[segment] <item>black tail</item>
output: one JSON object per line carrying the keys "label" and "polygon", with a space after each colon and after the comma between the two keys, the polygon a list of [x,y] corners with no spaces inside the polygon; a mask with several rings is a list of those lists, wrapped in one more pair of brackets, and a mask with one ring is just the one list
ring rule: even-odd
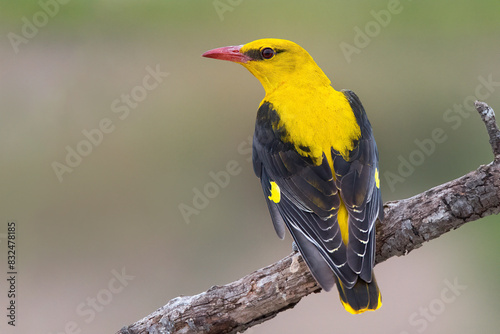
{"label": "black tail", "polygon": [[350,289],[346,288],[339,280],[335,275],[335,277],[341,302],[347,311],[353,314],[358,314],[369,310],[373,311],[382,306],[381,295],[374,276],[372,274],[372,281],[368,283],[358,277],[356,284]]}

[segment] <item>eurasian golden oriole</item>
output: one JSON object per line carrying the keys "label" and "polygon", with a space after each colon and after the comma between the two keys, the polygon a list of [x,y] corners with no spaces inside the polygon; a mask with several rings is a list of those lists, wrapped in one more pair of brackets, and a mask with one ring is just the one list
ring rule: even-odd
{"label": "eurasian golden oriole", "polygon": [[239,63],[249,70],[263,85],[266,94],[259,106],[253,140],[253,168],[261,183],[276,233],[283,239],[287,227],[312,274],[321,287],[328,292],[336,282],[342,304],[348,312],[355,314],[381,307],[381,297],[373,272],[375,252],[375,221],[383,219],[383,205],[381,197],[378,164],[378,153],[371,126],[361,102],[355,93],[349,90],[337,91],[331,86],[331,82],[306,50],[295,43],[279,39],[261,39],[244,45],[224,47],[208,51],[202,56]]}

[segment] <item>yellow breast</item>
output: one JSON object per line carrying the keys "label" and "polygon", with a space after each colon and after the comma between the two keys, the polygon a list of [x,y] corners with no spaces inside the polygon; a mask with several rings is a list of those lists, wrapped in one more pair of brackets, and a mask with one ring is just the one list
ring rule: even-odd
{"label": "yellow breast", "polygon": [[280,89],[266,96],[265,100],[272,103],[280,118],[278,126],[286,128],[286,136],[281,140],[293,144],[298,153],[311,158],[316,165],[321,165],[323,153],[325,153],[333,173],[333,167],[331,153],[331,147],[339,152],[347,160],[350,151],[354,148],[354,141],[360,138],[361,132],[349,103],[344,94],[335,90],[330,86],[324,86],[313,88],[294,85],[283,85]]}

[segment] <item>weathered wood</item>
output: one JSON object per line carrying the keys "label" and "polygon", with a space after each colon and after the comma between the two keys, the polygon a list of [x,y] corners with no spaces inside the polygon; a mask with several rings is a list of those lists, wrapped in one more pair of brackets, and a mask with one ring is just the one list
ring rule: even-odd
{"label": "weathered wood", "polygon": [[383,224],[377,227],[377,245],[376,262],[379,263],[393,256],[402,256],[419,247],[426,241],[432,240],[449,231],[457,228],[468,222],[500,212],[500,163],[490,163],[459,178],[433,188],[413,197],[403,200],[388,202],[383,206],[386,217]]}
{"label": "weathered wood", "polygon": [[[321,290],[298,253],[293,253],[283,259],[271,265],[256,271],[236,281],[223,286],[215,286],[204,292],[194,296],[182,296],[171,300],[164,306],[144,318],[129,326],[123,328],[116,334],[161,333],[235,333],[270,319],[280,312],[293,307],[306,295]],[[411,251],[420,247],[424,242],[437,238],[443,234],[468,222],[500,212],[500,132],[497,127],[493,110],[483,102],[476,102],[476,107],[486,125],[495,157],[495,161],[459,178],[433,188],[411,198],[389,202],[384,205],[385,221],[377,226],[376,264],[384,261],[391,257],[405,255]]]}
{"label": "weathered wood", "polygon": [[496,123],[495,114],[493,109],[485,103],[480,101],[475,101],[475,106],[481,117],[486,126],[487,131],[490,138],[490,144],[492,148],[495,157],[495,161],[498,161],[500,158],[500,132]]}
{"label": "weathered wood", "polygon": [[304,296],[321,290],[309,272],[299,253],[294,253],[271,265],[256,271],[232,283],[222,286],[214,286],[205,292],[194,296],[183,296],[172,299],[164,306],[138,322],[118,332],[123,334],[130,333],[235,333],[274,317],[278,313],[294,306]]}

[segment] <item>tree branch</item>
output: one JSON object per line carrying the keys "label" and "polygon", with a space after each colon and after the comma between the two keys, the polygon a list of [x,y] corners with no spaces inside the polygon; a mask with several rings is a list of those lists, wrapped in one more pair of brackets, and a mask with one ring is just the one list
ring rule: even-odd
{"label": "tree branch", "polygon": [[496,163],[500,158],[500,132],[497,126],[495,118],[495,114],[492,108],[485,103],[480,101],[475,101],[475,106],[481,117],[486,126],[488,134],[490,138],[490,144],[492,148]]}
{"label": "tree branch", "polygon": [[[214,286],[207,291],[194,296],[183,296],[172,299],[165,305],[149,315],[129,326],[123,328],[115,334],[162,333],[236,333],[272,318],[280,312],[293,307],[305,296],[321,290],[313,278],[299,253],[292,253],[278,262],[254,272],[236,281],[223,286]],[[434,239],[451,230],[471,221],[500,212],[500,132],[496,124],[494,111],[485,103],[477,101],[475,105],[487,129],[495,158],[493,162],[454,180],[438,186],[411,198],[389,202],[384,205],[385,217],[383,223],[377,225],[377,236],[376,263],[382,262],[391,257],[405,255],[411,251],[420,247],[424,242]]]}

